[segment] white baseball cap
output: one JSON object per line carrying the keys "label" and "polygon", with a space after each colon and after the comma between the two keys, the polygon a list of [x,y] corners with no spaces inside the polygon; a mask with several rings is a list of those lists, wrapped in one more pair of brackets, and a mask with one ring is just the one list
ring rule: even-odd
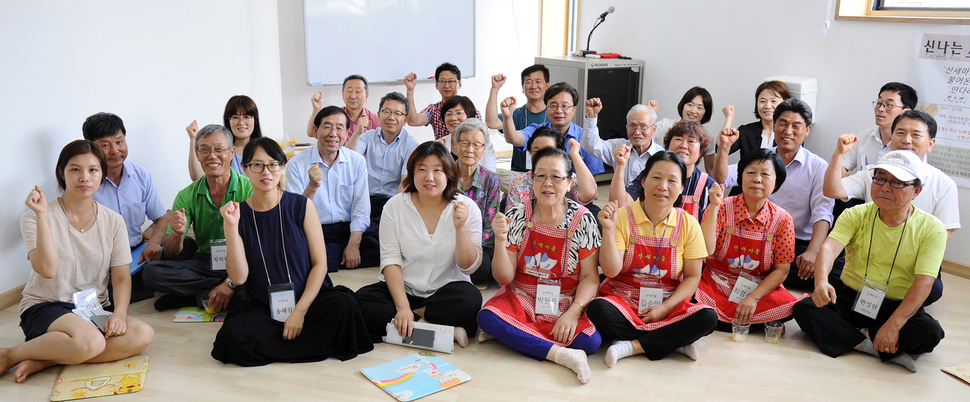
{"label": "white baseball cap", "polygon": [[910,181],[918,179],[922,182],[925,182],[925,171],[924,162],[914,152],[907,150],[896,150],[888,153],[879,159],[877,163],[868,167],[871,172],[877,169],[882,169],[893,175],[897,180],[906,181]]}

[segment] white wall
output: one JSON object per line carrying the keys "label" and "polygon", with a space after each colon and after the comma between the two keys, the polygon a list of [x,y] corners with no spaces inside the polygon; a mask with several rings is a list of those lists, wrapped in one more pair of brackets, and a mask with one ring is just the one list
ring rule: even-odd
{"label": "white wall", "polygon": [[57,195],[53,170],[59,150],[70,141],[81,137],[81,124],[87,116],[100,111],[113,111],[125,120],[130,159],[151,170],[164,203],[170,205],[177,191],[188,184],[187,162],[188,138],[183,128],[195,118],[201,124],[220,123],[225,101],[234,94],[248,94],[258,102],[264,133],[279,133],[282,126],[278,34],[275,2],[194,0],[166,1],[61,1],[4,2],[0,16],[0,120],[4,125],[3,137],[7,151],[0,186],[6,194],[0,206],[0,293],[24,284],[30,270],[19,228],[19,219],[27,209],[23,202],[32,185],[39,184],[50,199]]}
{"label": "white wall", "polygon": [[[818,78],[819,88],[816,112],[820,117],[804,145],[824,158],[830,159],[838,134],[858,131],[874,125],[871,104],[883,84],[890,81],[906,82],[909,76],[910,50],[915,31],[924,28],[946,29],[938,25],[841,21],[834,21],[827,37],[821,33],[826,17],[826,1],[737,0],[728,2],[710,0],[627,2],[608,0],[585,0],[581,6],[579,35],[584,41],[596,17],[611,4],[617,8],[593,34],[591,48],[619,53],[646,61],[643,99],[659,99],[661,117],[677,117],[676,104],[687,89],[697,84],[712,92],[716,113],[706,129],[715,134],[723,122],[722,107],[729,103],[736,105],[736,125],[753,121],[754,90],[766,77],[780,74]],[[970,203],[964,202],[961,207],[963,229],[954,232],[945,258],[970,265],[970,250],[960,246],[970,242]],[[970,200],[970,190],[960,187],[958,195],[964,200]]]}

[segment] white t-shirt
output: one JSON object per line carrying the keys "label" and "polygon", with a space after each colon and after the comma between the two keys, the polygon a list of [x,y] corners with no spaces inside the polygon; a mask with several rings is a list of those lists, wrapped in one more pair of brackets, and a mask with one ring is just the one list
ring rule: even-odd
{"label": "white t-shirt", "polygon": [[864,168],[869,165],[875,164],[879,159],[890,151],[889,145],[883,145],[880,136],[878,126],[861,131],[857,136],[858,140],[854,145],[844,156],[842,164],[845,169],[852,173]]}
{"label": "white t-shirt", "polygon": [[[21,314],[30,307],[38,303],[51,301],[72,302],[72,293],[82,290],[81,286],[92,285],[98,294],[98,298],[102,305],[108,305],[107,285],[111,266],[128,267],[132,260],[124,219],[117,213],[101,204],[97,204],[97,215],[94,225],[82,233],[70,225],[68,218],[57,199],[48,201],[48,213],[52,237],[58,256],[58,271],[52,279],[46,279],[32,269],[22,294],[22,299],[19,306]],[[37,248],[37,216],[31,209],[21,217],[21,230],[27,253]]]}
{"label": "white t-shirt", "polygon": [[[955,182],[946,174],[934,166],[927,164],[925,166],[927,177],[921,192],[912,203],[918,208],[935,216],[942,222],[947,230],[957,229],[961,227],[959,212],[958,191]],[[861,198],[867,202],[871,202],[871,193],[872,173],[864,168],[855,174],[842,178],[842,184],[847,196],[844,200],[851,198]]]}

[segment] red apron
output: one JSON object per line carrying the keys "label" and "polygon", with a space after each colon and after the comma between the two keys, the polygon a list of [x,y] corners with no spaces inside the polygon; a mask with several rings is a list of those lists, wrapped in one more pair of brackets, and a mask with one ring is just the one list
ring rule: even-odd
{"label": "red apron", "polygon": [[[732,322],[738,304],[729,300],[732,290],[742,272],[762,280],[772,271],[773,240],[783,220],[771,217],[767,228],[763,231],[740,230],[736,228],[734,217],[735,204],[733,199],[723,203],[726,214],[726,229],[727,237],[711,257],[706,260],[706,269],[702,275],[695,297],[700,302],[714,307],[721,322]],[[791,316],[794,303],[799,300],[785,289],[783,285],[780,286],[760,300],[749,323],[756,324],[785,319]]]}
{"label": "red apron", "polygon": [[599,298],[608,301],[622,313],[625,318],[639,330],[652,331],[685,318],[697,311],[711,307],[691,302],[690,298],[685,299],[674,308],[667,317],[660,321],[644,323],[638,314],[640,285],[648,275],[659,276],[663,285],[665,301],[681,282],[684,274],[677,263],[677,247],[686,210],[674,209],[677,214],[677,223],[670,238],[651,237],[638,234],[632,208],[627,206],[627,212],[630,223],[631,232],[621,271],[616,277],[606,279],[599,288]]}
{"label": "red apron", "polygon": [[568,309],[572,302],[579,282],[579,261],[568,261],[571,241],[587,209],[580,205],[566,229],[550,227],[532,220],[532,202],[524,202],[527,225],[517,255],[516,273],[512,282],[504,286],[482,307],[489,310],[511,325],[535,337],[549,341],[559,346],[567,346],[573,342],[575,335],[581,332],[591,336],[596,329],[584,314],[580,317],[576,331],[571,339],[565,344],[557,342],[552,338],[551,334],[558,316],[536,314],[535,309],[537,285],[540,277],[560,281],[560,290],[559,309],[560,315]]}
{"label": "red apron", "polygon": [[709,176],[704,172],[700,172],[700,174],[697,178],[693,194],[691,195],[684,194],[682,197],[681,208],[695,217],[700,222],[702,218],[701,215],[702,211],[699,205],[703,195],[706,190],[705,185]]}

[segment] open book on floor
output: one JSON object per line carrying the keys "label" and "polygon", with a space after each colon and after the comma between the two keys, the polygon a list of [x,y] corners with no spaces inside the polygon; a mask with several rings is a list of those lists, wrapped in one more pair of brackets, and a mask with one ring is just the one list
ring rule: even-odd
{"label": "open book on floor", "polygon": [[454,387],[470,380],[471,376],[453,366],[429,351],[424,351],[407,356],[375,366],[361,369],[362,373],[373,383],[399,401],[412,401],[448,388]]}

